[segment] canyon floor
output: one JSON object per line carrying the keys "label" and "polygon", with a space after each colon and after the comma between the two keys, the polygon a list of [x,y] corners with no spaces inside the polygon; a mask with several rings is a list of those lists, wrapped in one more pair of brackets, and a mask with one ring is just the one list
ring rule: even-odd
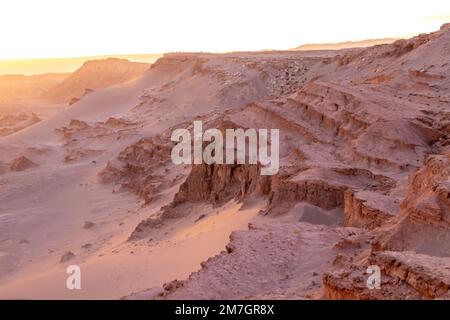
{"label": "canyon floor", "polygon": [[[444,25],[439,31],[372,47],[324,51],[272,51],[217,54],[199,53],[167,53],[151,65],[129,64],[120,59],[87,63],[72,75],[45,76],[46,90],[36,89],[42,79],[32,79],[26,102],[0,101],[5,110],[19,104],[27,115],[0,118],[0,299],[419,299],[450,299],[450,25]],[[205,128],[259,128],[280,130],[280,169],[277,175],[263,177],[260,165],[176,165],[170,160],[172,131],[179,128],[192,129],[193,120],[202,120]],[[81,266],[82,290],[66,289],[66,267],[75,264]],[[367,288],[367,266],[378,265],[382,273],[380,290]]]}

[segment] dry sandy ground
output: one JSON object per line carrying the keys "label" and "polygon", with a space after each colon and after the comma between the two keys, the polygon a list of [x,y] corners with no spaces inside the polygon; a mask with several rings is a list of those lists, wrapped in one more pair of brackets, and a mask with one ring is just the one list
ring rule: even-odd
{"label": "dry sandy ground", "polygon": [[[246,229],[248,222],[254,219],[261,207],[256,207],[240,211],[240,204],[230,203],[219,211],[206,207],[200,209],[209,216],[194,224],[193,217],[180,221],[157,231],[154,236],[160,240],[151,241],[145,240],[141,243],[126,243],[127,237],[141,217],[141,213],[130,213],[121,217],[119,213],[108,209],[110,215],[115,216],[114,221],[108,221],[108,216],[99,221],[98,213],[95,214],[97,223],[102,224],[93,230],[83,230],[78,226],[78,232],[61,224],[58,227],[59,231],[71,235],[71,243],[67,244],[66,248],[76,252],[76,258],[65,264],[58,263],[61,254],[57,252],[48,253],[46,258],[14,275],[9,279],[9,283],[0,287],[0,298],[7,299],[116,299],[128,294],[142,290],[148,287],[159,287],[164,283],[176,278],[183,279],[200,267],[200,262],[220,252],[228,242],[229,235],[233,230]],[[70,264],[80,265],[82,272],[82,290],[66,290],[65,283],[67,276],[65,268]],[[80,248],[82,243],[87,241],[92,244],[92,248],[85,250]],[[55,247],[61,248],[60,238],[53,243]],[[125,225],[119,226],[125,220]],[[145,284],[141,281],[145,277]]]}

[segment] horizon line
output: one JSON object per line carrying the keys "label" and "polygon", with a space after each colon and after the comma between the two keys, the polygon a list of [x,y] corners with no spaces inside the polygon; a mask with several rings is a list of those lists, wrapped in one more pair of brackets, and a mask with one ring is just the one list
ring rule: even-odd
{"label": "horizon line", "polygon": [[418,34],[410,33],[397,36],[392,35],[390,36],[377,37],[353,39],[349,39],[341,41],[331,42],[308,42],[300,43],[290,48],[262,48],[254,50],[239,49],[237,50],[222,50],[218,51],[212,50],[173,50],[156,52],[140,53],[116,53],[96,54],[92,54],[68,56],[62,56],[30,57],[14,57],[0,58],[0,62],[11,61],[40,60],[53,60],[76,59],[106,57],[132,56],[161,55],[172,53],[210,53],[221,54],[237,52],[249,52],[272,51],[294,51],[298,47],[309,45],[335,45],[350,42],[358,42],[378,40],[389,39],[407,39],[415,36]]}

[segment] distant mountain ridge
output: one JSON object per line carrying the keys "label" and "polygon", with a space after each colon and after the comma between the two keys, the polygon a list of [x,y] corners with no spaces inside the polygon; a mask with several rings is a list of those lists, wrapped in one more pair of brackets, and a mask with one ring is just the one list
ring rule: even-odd
{"label": "distant mountain ridge", "polygon": [[78,69],[59,84],[48,90],[43,97],[59,101],[66,101],[79,98],[88,92],[127,82],[135,79],[141,76],[150,66],[150,64],[137,62],[131,62],[125,59],[111,58],[97,60],[91,60],[84,63],[82,67]]}
{"label": "distant mountain ridge", "polygon": [[138,62],[131,62],[125,59],[113,58],[105,58],[107,59],[91,60],[87,61],[78,69],[72,73],[49,73],[38,75],[0,75],[0,102],[13,101],[19,99],[44,99],[56,102],[63,102],[76,101],[86,94],[94,90],[101,89],[131,81],[143,75],[149,68],[151,64]]}
{"label": "distant mountain ridge", "polygon": [[46,91],[60,83],[70,75],[67,73],[49,73],[47,74],[29,76],[21,75],[4,75],[0,76],[0,102],[17,99],[32,99],[41,97]]}
{"label": "distant mountain ridge", "polygon": [[388,44],[400,39],[398,38],[382,38],[378,39],[371,39],[356,41],[349,41],[334,43],[327,43],[307,44],[301,45],[293,49],[294,50],[336,50],[350,48],[359,48],[382,44]]}
{"label": "distant mountain ridge", "polygon": [[73,72],[82,66],[86,61],[95,60],[99,60],[114,57],[112,58],[126,59],[132,62],[154,63],[162,54],[124,54],[122,55],[110,54],[108,55],[91,56],[67,58],[47,58],[25,59],[16,59],[0,60],[0,75],[14,74],[31,75],[35,75],[47,73],[69,73]]}

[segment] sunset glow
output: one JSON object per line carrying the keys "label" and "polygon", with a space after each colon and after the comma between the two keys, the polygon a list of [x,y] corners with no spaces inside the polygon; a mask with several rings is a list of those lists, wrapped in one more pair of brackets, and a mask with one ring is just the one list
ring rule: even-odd
{"label": "sunset glow", "polygon": [[239,50],[284,49],[295,47],[303,43],[334,42],[385,37],[402,37],[434,30],[450,18],[450,4],[449,0],[409,1],[380,0],[376,2],[352,0],[338,1],[327,0],[307,1],[271,0],[251,1],[163,0],[148,1],[138,0],[60,1],[54,0],[6,0],[1,2],[0,15],[1,44],[0,59],[63,57],[109,54],[154,53],[173,51],[211,51],[215,52]]}

